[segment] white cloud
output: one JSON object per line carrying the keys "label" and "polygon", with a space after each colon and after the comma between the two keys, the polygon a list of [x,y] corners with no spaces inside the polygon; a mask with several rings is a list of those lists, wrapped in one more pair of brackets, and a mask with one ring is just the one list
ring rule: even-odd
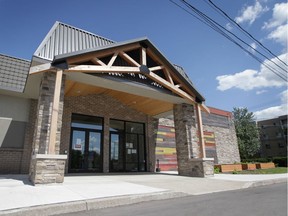
{"label": "white cloud", "polygon": [[274,40],[279,43],[283,44],[284,46],[287,45],[288,29],[288,24],[279,26],[273,31],[269,34],[267,38],[270,39]]}
{"label": "white cloud", "polygon": [[267,38],[283,45],[284,45],[286,51],[287,49],[288,26],[287,22],[288,14],[287,16],[288,7],[288,3],[278,3],[274,5],[272,18],[267,22],[265,22],[262,28],[271,31],[268,35]]}
{"label": "white cloud", "polygon": [[272,19],[269,20],[269,22],[265,22],[263,27],[262,28],[266,29],[273,28],[277,27],[286,23],[287,23],[287,19],[288,3],[278,3],[274,5]]}
{"label": "white cloud", "polygon": [[255,1],[255,4],[250,6],[247,6],[241,10],[241,15],[235,18],[235,21],[238,23],[243,23],[248,22],[250,25],[265,12],[266,12],[270,9],[267,6],[265,7],[262,6],[259,1]]}
{"label": "white cloud", "polygon": [[226,26],[225,26],[228,31],[231,31],[233,28],[231,24],[232,23],[227,23]]}
{"label": "white cloud", "polygon": [[[250,44],[251,47],[249,47],[249,51],[253,53],[257,52],[255,51],[257,47],[257,44],[255,43],[254,42]],[[252,48],[251,47],[252,47]]]}
{"label": "white cloud", "polygon": [[281,99],[281,104],[278,106],[276,106],[268,108],[254,112],[254,115],[255,117],[258,121],[261,120],[275,118],[282,115],[287,115],[288,113],[287,99],[288,95],[288,90],[284,90],[280,95]]}
{"label": "white cloud", "polygon": [[255,94],[259,95],[267,92],[267,90],[260,90],[255,92],[257,93]]}
{"label": "white cloud", "polygon": [[[250,90],[258,88],[269,87],[281,87],[286,85],[286,81],[285,81],[268,69],[262,64],[259,71],[249,69],[233,74],[218,76],[217,75],[216,80],[218,80],[218,84],[217,89],[221,91],[224,91],[232,88],[236,88],[247,91]],[[288,55],[287,53],[286,53],[279,56],[277,57],[283,61],[287,61]],[[275,68],[274,64],[267,60],[266,61],[265,59],[264,64],[268,65],[271,67]],[[273,58],[272,61],[279,62],[276,58]]]}

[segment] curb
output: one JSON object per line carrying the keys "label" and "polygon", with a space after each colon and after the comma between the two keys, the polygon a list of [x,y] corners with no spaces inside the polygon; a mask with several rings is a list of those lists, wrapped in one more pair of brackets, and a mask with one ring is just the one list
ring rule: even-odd
{"label": "curb", "polygon": [[287,178],[280,178],[276,179],[272,179],[268,180],[256,181],[246,183],[243,187],[244,189],[246,188],[250,188],[262,186],[275,184],[280,183],[287,183],[288,178],[287,180]]}
{"label": "curb", "polygon": [[88,211],[88,210],[105,208],[133,204],[143,202],[168,199],[183,197],[188,196],[188,194],[180,192],[162,192],[158,193],[145,194],[122,196],[97,199],[92,199],[77,201],[61,203],[29,207],[15,209],[3,211],[0,211],[0,216],[45,216],[61,214],[76,212],[83,211]]}

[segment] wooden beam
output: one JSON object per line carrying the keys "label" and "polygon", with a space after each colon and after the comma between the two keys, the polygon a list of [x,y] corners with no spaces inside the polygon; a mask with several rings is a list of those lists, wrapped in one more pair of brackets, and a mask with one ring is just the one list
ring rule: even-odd
{"label": "wooden beam", "polygon": [[119,53],[117,52],[115,53],[114,53],[107,66],[110,67],[112,66],[116,59]]}
{"label": "wooden beam", "polygon": [[174,84],[174,82],[169,71],[166,69],[163,70],[166,78],[173,86]]}
{"label": "wooden beam", "polygon": [[58,70],[56,73],[55,85],[54,90],[54,95],[52,108],[52,112],[50,128],[49,145],[49,146],[48,150],[49,154],[55,154],[55,148],[57,131],[57,127],[59,110],[59,105],[61,92],[61,88],[63,72],[62,70]]}
{"label": "wooden beam", "polygon": [[68,58],[67,61],[68,64],[72,64],[79,63],[91,60],[93,58],[97,57],[98,59],[104,57],[115,54],[116,53],[121,51],[126,52],[132,50],[137,49],[141,47],[139,43],[134,43],[136,44],[131,44],[123,46],[111,48],[107,48],[102,50],[98,50],[94,52],[92,52],[85,54]]}
{"label": "wooden beam", "polygon": [[160,70],[164,69],[164,66],[157,66],[153,67],[150,67],[149,70],[153,72],[153,71]]}
{"label": "wooden beam", "polygon": [[79,72],[98,73],[140,73],[140,68],[138,67],[134,67],[118,66],[114,66],[108,67],[108,66],[90,65],[81,65],[77,66],[71,66],[64,72]]}
{"label": "wooden beam", "polygon": [[102,66],[106,66],[106,64],[102,61],[96,57],[92,58],[91,60],[94,64],[98,64]]}
{"label": "wooden beam", "polygon": [[147,65],[147,53],[146,50],[147,52],[146,48],[143,48],[142,46],[141,53],[141,64],[143,65]]}
{"label": "wooden beam", "polygon": [[43,64],[35,66],[30,67],[29,74],[35,74],[37,73],[44,72],[48,71],[52,69],[51,63],[45,63],[47,64]]}
{"label": "wooden beam", "polygon": [[184,98],[189,100],[190,102],[194,104],[195,102],[194,98],[192,97],[182,90],[176,87],[167,81],[156,74],[152,72],[148,73],[150,74],[144,74],[148,77],[160,84],[169,89],[176,94]]}
{"label": "wooden beam", "polygon": [[140,67],[140,64],[132,58],[126,53],[122,51],[118,53],[120,54],[119,55],[126,60],[131,64],[134,66]]}
{"label": "wooden beam", "polygon": [[210,114],[210,110],[206,105],[202,103],[201,105],[201,109],[205,112],[209,114]]}
{"label": "wooden beam", "polygon": [[206,158],[205,144],[203,128],[202,119],[200,104],[196,103],[196,109],[197,123],[199,135],[199,141],[200,147],[202,154],[202,158]]}

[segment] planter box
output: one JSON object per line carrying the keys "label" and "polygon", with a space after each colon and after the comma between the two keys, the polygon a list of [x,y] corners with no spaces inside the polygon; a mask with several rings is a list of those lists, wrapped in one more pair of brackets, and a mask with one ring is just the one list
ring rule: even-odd
{"label": "planter box", "polygon": [[257,163],[256,165],[257,169],[264,169],[275,168],[275,164],[272,162],[268,163]]}
{"label": "planter box", "polygon": [[256,170],[257,169],[256,164],[242,164],[242,169],[245,170]]}
{"label": "planter box", "polygon": [[226,172],[241,171],[242,169],[242,165],[240,164],[223,164],[221,165],[215,165],[216,168],[217,166],[220,170],[220,172]]}

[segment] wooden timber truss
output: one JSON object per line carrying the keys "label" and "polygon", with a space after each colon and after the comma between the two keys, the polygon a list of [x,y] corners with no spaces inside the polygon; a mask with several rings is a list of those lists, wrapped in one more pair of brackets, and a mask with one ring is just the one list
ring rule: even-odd
{"label": "wooden timber truss", "polygon": [[[209,113],[209,109],[203,104],[198,102],[195,92],[191,88],[193,85],[191,81],[181,73],[164,58],[159,57],[159,53],[155,53],[155,50],[148,48],[144,43],[133,43],[123,46],[115,47],[76,55],[65,58],[65,66],[63,70],[64,73],[73,73],[77,72],[84,73],[95,76],[104,76],[102,75],[114,76],[121,78],[136,77],[143,82],[146,80],[150,81],[151,85],[166,89],[179,96],[192,104],[196,104],[200,105],[201,109]],[[30,74],[48,71],[58,68],[59,62],[56,62],[30,67]]]}

